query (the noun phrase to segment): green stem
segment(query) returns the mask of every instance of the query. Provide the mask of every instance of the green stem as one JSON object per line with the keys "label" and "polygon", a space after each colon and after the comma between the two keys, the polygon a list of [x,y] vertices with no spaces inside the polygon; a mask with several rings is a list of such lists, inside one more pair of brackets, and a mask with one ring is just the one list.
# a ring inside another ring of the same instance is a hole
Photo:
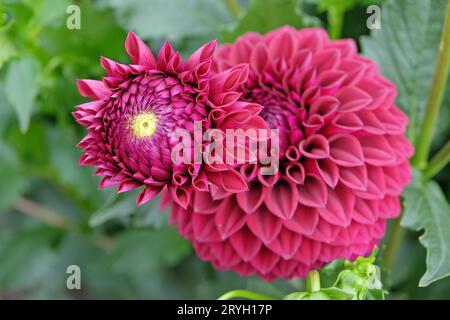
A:
{"label": "green stem", "polygon": [[235,16],[239,16],[241,9],[239,3],[238,4],[237,0],[224,0],[225,3],[229,9],[230,12]]}
{"label": "green stem", "polygon": [[423,173],[423,178],[425,181],[430,179],[444,168],[450,161],[450,139],[445,146],[434,156],[426,168]]}
{"label": "green stem", "polygon": [[251,291],[245,290],[234,290],[229,292],[228,292],[219,297],[218,300],[229,300],[235,298],[242,298],[250,300],[274,300],[274,298],[257,293]]}
{"label": "green stem", "polygon": [[342,10],[334,6],[333,6],[329,8],[328,13],[328,31],[331,39],[337,39],[341,37],[341,36],[343,25],[345,11]]}
{"label": "green stem", "polygon": [[53,227],[63,229],[70,231],[76,231],[77,227],[73,221],[69,219],[62,215],[56,213],[48,208],[28,199],[21,197],[16,199],[13,207],[18,211],[23,213],[36,219],[40,220]]}
{"label": "green stem", "polygon": [[[81,231],[78,225],[72,220],[42,205],[31,200],[25,198],[19,197],[14,204],[13,208],[19,212],[36,219],[52,227],[57,228],[73,233],[80,234]],[[114,240],[111,238],[103,236],[92,237],[93,243],[99,247],[107,252],[109,252],[113,249],[114,245]]]}
{"label": "green stem", "polygon": [[395,265],[396,259],[404,237],[407,231],[401,226],[401,216],[396,219],[393,223],[389,236],[387,243],[388,245],[384,253],[383,258],[383,264],[387,270],[392,270]]}
{"label": "green stem", "polygon": [[311,271],[310,271],[306,280],[306,291],[310,293],[320,291],[321,287],[320,280],[320,275],[318,271],[317,270],[313,270]]}
{"label": "green stem", "polygon": [[424,169],[427,165],[427,161],[435,127],[446,87],[450,65],[450,0],[447,6],[447,11],[438,54],[438,59],[432,84],[429,94],[425,114],[420,133],[418,138],[416,154],[413,160],[413,164],[420,169]]}

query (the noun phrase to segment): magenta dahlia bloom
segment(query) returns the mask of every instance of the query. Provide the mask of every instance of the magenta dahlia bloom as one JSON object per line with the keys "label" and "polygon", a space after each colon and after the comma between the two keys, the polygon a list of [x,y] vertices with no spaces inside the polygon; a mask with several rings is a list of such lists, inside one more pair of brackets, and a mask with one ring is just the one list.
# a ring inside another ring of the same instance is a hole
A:
{"label": "magenta dahlia bloom", "polygon": [[[77,106],[73,114],[76,120],[88,129],[88,134],[79,144],[84,153],[80,161],[80,165],[90,165],[97,168],[96,175],[103,176],[100,188],[118,186],[118,193],[145,186],[136,201],[140,205],[148,201],[158,194],[166,186],[173,200],[182,207],[186,206],[192,190],[201,191],[209,191],[210,180],[215,182],[222,189],[232,192],[247,190],[246,182],[237,170],[227,165],[210,165],[190,163],[175,163],[171,157],[171,151],[178,141],[172,139],[171,134],[180,128],[190,133],[194,140],[194,121],[201,123],[203,129],[215,129],[221,132],[227,129],[240,128],[267,128],[266,124],[258,114],[262,107],[252,102],[239,101],[240,93],[235,92],[248,77],[248,64],[238,64],[222,72],[211,74],[212,59],[216,48],[216,42],[212,41],[199,49],[184,63],[179,53],[174,51],[168,41],[164,44],[156,58],[142,40],[133,33],[128,33],[125,46],[133,64],[127,65],[118,63],[106,58],[101,58],[101,63],[107,74],[103,81],[89,80],[78,80],[78,88],[81,95],[94,101]],[[204,147],[201,140],[200,149]]]}
{"label": "magenta dahlia bloom", "polygon": [[240,88],[243,100],[264,106],[261,114],[270,128],[280,130],[280,168],[276,175],[266,176],[259,174],[260,165],[245,164],[239,168],[249,186],[249,190],[233,193],[218,187],[212,187],[210,192],[193,191],[187,210],[175,204],[170,218],[184,237],[191,240],[200,258],[211,262],[218,270],[233,270],[244,276],[255,274],[265,279],[303,277],[312,269],[319,268],[337,258],[351,258],[368,254],[384,235],[387,219],[398,217],[400,210],[399,196],[411,178],[409,159],[413,153],[413,148],[404,135],[408,119],[395,105],[396,87],[381,75],[375,63],[357,54],[357,48],[353,40],[331,41],[322,29],[304,29],[299,31],[290,27],[283,27],[267,34],[247,33],[234,43],[220,46],[213,69],[218,74],[241,63],[248,63],[250,67],[249,78]]}

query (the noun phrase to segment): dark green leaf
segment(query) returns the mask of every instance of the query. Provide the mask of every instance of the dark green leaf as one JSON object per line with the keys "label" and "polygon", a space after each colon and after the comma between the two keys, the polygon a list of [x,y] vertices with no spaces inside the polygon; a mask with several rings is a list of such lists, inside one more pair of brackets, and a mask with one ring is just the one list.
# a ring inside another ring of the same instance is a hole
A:
{"label": "dark green leaf", "polygon": [[21,131],[26,132],[28,128],[33,106],[34,106],[36,97],[38,93],[38,77],[40,69],[41,68],[39,63],[34,57],[24,57],[19,60],[13,61],[9,64],[5,80],[5,93],[8,100],[15,110],[19,120]]}
{"label": "dark green leaf", "polygon": [[308,292],[295,292],[290,294],[289,294],[284,297],[283,300],[302,300],[309,295]]}
{"label": "dark green leaf", "polygon": [[328,10],[331,8],[336,8],[340,11],[346,11],[352,8],[357,5],[363,6],[376,5],[383,1],[381,0],[307,0],[308,3],[314,3],[318,5],[319,10],[323,11]]}
{"label": "dark green leaf", "polygon": [[422,245],[426,248],[427,252],[426,262],[427,268],[426,272],[420,280],[419,286],[427,286],[435,281],[441,279],[450,275],[450,206],[438,184],[433,181],[426,183],[425,185],[421,183],[420,176],[416,174],[413,182],[406,189],[404,193],[404,212],[402,221],[402,225],[417,231],[422,230],[425,232],[419,238]]}
{"label": "dark green leaf", "polygon": [[57,262],[57,257],[51,247],[51,243],[54,239],[54,231],[46,228],[24,230],[14,235],[10,235],[6,233],[2,234],[0,249],[0,288],[23,292],[23,294],[27,294],[27,291],[46,286],[46,281],[52,275],[53,265]]}
{"label": "dark green leaf", "polygon": [[[410,118],[409,138],[413,141],[416,137],[423,118],[426,102],[434,72],[447,0],[425,0],[421,1],[411,0],[389,0],[382,8],[382,30],[373,30],[370,37],[363,37],[361,41],[364,54],[378,63],[384,75],[397,85],[399,93],[397,100],[399,107],[406,112]],[[443,131],[449,124],[448,117],[443,115],[439,130]]]}
{"label": "dark green leaf", "polygon": [[3,64],[7,62],[16,54],[16,50],[13,45],[11,41],[9,39],[4,33],[0,33],[0,71],[2,68]]}
{"label": "dark green leaf", "polygon": [[157,197],[147,204],[139,207],[136,204],[135,199],[137,195],[137,192],[129,192],[125,194],[114,195],[112,199],[108,203],[93,214],[88,222],[91,227],[97,227],[109,221],[119,221],[128,226],[141,227],[148,226],[152,226],[156,228],[160,228],[166,222],[168,213],[166,212],[160,212],[159,207],[160,199]]}
{"label": "dark green leaf", "polygon": [[300,13],[300,0],[250,0],[246,13],[240,17],[237,26],[230,31],[225,31],[222,35],[221,39],[226,42],[231,42],[244,33],[252,31],[262,33],[266,33],[269,31],[284,25],[291,25],[297,28],[305,27],[307,25],[314,24],[318,25],[318,22],[310,17],[306,17]]}
{"label": "dark green leaf", "polygon": [[332,300],[349,300],[353,299],[355,295],[354,291],[345,290],[340,288],[335,287],[332,287],[328,288],[324,288],[319,291],[326,295]]}
{"label": "dark green leaf", "polygon": [[161,37],[173,40],[178,40],[186,36],[195,37],[214,34],[232,21],[231,15],[222,1],[200,0],[174,0],[170,1],[162,0],[150,0],[152,1],[134,0],[125,1],[117,0],[109,0],[104,2],[115,9],[118,19],[125,28],[135,31],[140,37],[148,39]]}
{"label": "dark green leaf", "polygon": [[190,246],[188,242],[180,237],[176,231],[172,228],[168,227],[157,231],[143,229],[141,230],[130,230],[123,233],[117,240],[117,244],[111,258],[113,259],[113,268],[118,272],[133,273],[140,274],[160,268],[173,266],[188,255],[190,251]]}

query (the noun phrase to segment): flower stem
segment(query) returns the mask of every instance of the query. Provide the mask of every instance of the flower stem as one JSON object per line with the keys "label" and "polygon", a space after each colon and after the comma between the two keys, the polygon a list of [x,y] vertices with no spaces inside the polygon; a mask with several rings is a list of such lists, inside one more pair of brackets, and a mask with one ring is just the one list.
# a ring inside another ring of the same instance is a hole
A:
{"label": "flower stem", "polygon": [[345,11],[344,11],[340,9],[335,6],[333,6],[329,8],[328,13],[328,31],[331,39],[337,39],[341,37],[342,30]]}
{"label": "flower stem", "polygon": [[429,152],[440,108],[446,87],[447,80],[450,67],[450,0],[447,6],[447,11],[438,54],[438,59],[432,84],[429,94],[425,114],[417,144],[417,151],[412,163],[419,169],[424,169],[427,165]]}
{"label": "flower stem", "polygon": [[311,271],[310,271],[306,280],[306,291],[310,293],[320,291],[321,287],[320,280],[320,275],[318,271],[317,270],[313,270]]}
{"label": "flower stem", "polygon": [[234,290],[229,292],[228,292],[219,297],[218,300],[229,300],[235,298],[242,298],[250,300],[274,300],[274,298],[257,293],[251,291],[245,290]]}
{"label": "flower stem", "polygon": [[[19,212],[36,219],[52,227],[62,229],[69,232],[79,234],[82,232],[79,227],[75,222],[70,219],[63,216],[40,204],[33,201],[25,198],[19,197],[14,204],[13,208]],[[111,238],[103,236],[97,236],[92,238],[93,243],[100,248],[108,252],[112,250],[114,246],[114,240]]]}
{"label": "flower stem", "polygon": [[33,217],[44,222],[52,227],[64,229],[72,231],[76,230],[76,225],[70,220],[33,201],[20,197],[19,197],[14,204],[14,209],[25,214]]}
{"label": "flower stem", "polygon": [[225,3],[229,9],[230,12],[235,16],[239,16],[241,9],[239,3],[238,4],[237,0],[224,0]]}
{"label": "flower stem", "polygon": [[445,146],[434,156],[428,165],[425,169],[423,173],[423,178],[425,181],[430,179],[435,175],[442,169],[450,162],[450,139]]}
{"label": "flower stem", "polygon": [[388,245],[384,253],[383,258],[383,263],[384,267],[388,270],[392,270],[395,265],[396,259],[398,255],[398,252],[401,246],[401,244],[406,233],[406,230],[401,226],[401,222],[402,216],[393,221],[392,229],[391,229],[387,243]]}

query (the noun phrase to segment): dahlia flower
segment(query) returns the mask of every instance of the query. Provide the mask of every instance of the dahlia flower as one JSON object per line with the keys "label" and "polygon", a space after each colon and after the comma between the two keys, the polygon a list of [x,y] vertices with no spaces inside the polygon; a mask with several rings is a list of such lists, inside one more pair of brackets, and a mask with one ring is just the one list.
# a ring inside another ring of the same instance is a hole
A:
{"label": "dahlia flower", "polygon": [[319,268],[337,258],[349,258],[369,254],[385,233],[387,219],[398,217],[400,210],[399,196],[411,178],[409,161],[414,149],[404,135],[408,119],[395,105],[396,87],[381,75],[375,63],[357,53],[357,47],[353,40],[341,40],[331,41],[323,29],[296,29],[289,27],[283,27],[267,34],[247,33],[234,43],[220,46],[216,55],[213,70],[217,75],[241,63],[248,63],[250,67],[248,79],[239,87],[244,101],[263,105],[261,115],[271,129],[280,129],[279,171],[273,176],[259,175],[260,164],[245,164],[238,167],[249,187],[248,191],[231,192],[219,186],[212,186],[208,192],[194,190],[186,209],[175,203],[171,215],[171,222],[177,225],[181,234],[191,240],[199,257],[210,262],[219,270],[233,270],[243,276],[255,274],[267,280],[278,278],[305,277],[310,270]]}
{"label": "dahlia flower", "polygon": [[[100,61],[107,74],[103,81],[91,80],[78,80],[78,88],[81,95],[94,101],[77,106],[73,114],[78,123],[86,127],[89,132],[79,144],[84,153],[80,161],[80,165],[89,165],[97,168],[96,175],[103,176],[99,188],[117,186],[119,193],[144,186],[136,201],[140,205],[150,200],[166,187],[172,198],[178,205],[185,207],[192,191],[209,191],[210,181],[214,181],[222,189],[232,192],[247,190],[246,182],[237,170],[227,165],[210,165],[191,163],[174,163],[170,153],[177,142],[171,139],[171,134],[179,129],[187,130],[193,137],[194,121],[200,122],[205,129],[215,129],[221,131],[238,127],[251,128],[266,128],[266,124],[258,114],[262,107],[251,102],[239,101],[240,94],[236,90],[247,80],[248,68],[247,64],[237,64],[231,68],[212,75],[210,70],[216,46],[216,41],[209,42],[197,50],[187,61],[183,62],[179,53],[174,51],[169,43],[165,43],[155,58],[149,48],[133,33],[129,33],[126,40],[125,47],[132,61],[131,65],[121,64],[102,57]],[[200,149],[204,147],[200,142]]]}

